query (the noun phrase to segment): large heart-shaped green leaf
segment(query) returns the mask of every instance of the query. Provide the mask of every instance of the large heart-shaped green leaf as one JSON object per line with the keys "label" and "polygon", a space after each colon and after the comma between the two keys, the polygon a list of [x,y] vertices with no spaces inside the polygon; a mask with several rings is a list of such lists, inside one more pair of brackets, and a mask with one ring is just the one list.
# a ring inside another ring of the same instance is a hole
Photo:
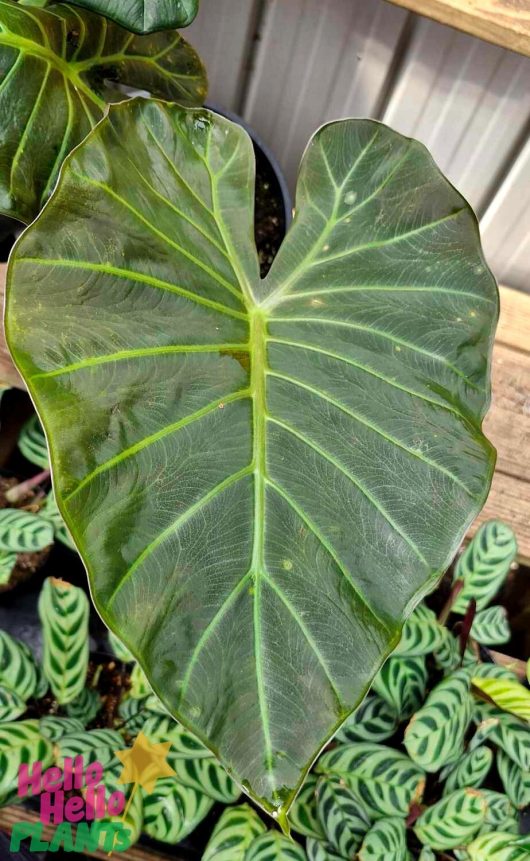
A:
{"label": "large heart-shaped green leaf", "polygon": [[22,6],[12,0],[0,0],[0,212],[27,223],[34,218],[52,190],[63,159],[101,118],[108,102],[120,101],[126,98],[117,86],[127,85],[185,105],[201,105],[206,93],[205,72],[197,55],[178,33],[161,33],[154,36],[139,37],[95,14],[65,5],[55,5],[44,9]]}
{"label": "large heart-shaped green leaf", "polygon": [[253,233],[254,162],[250,140],[241,128],[211,113],[142,101],[118,105],[67,161],[51,202],[19,241],[8,274],[7,338],[38,408],[49,439],[58,504],[89,570],[94,601],[106,622],[133,652],[165,706],[219,755],[227,769],[264,808],[283,817],[316,754],[361,700],[386,655],[398,642],[404,618],[443,572],[487,493],[495,454],[479,429],[489,399],[488,362],[497,307],[496,287],[480,251],[476,222],[465,202],[441,175],[424,148],[374,121],[346,120],[326,125],[313,137],[301,165],[295,221],[266,279],[260,282]]}
{"label": "large heart-shaped green leaf", "polygon": [[199,0],[126,0],[73,0],[74,4],[104,15],[126,28],[137,33],[149,33],[170,28],[185,27],[192,23],[198,11]]}

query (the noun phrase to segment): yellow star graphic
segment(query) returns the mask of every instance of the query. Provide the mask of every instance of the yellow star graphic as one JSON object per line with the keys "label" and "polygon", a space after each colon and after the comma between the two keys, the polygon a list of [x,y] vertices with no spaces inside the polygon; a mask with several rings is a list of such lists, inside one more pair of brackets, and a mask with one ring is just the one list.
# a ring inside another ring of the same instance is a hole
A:
{"label": "yellow star graphic", "polygon": [[153,792],[158,778],[176,776],[176,773],[166,760],[172,742],[152,743],[141,731],[136,738],[132,747],[127,749],[115,752],[124,767],[118,781],[123,784],[134,783],[135,788],[139,785],[148,792]]}

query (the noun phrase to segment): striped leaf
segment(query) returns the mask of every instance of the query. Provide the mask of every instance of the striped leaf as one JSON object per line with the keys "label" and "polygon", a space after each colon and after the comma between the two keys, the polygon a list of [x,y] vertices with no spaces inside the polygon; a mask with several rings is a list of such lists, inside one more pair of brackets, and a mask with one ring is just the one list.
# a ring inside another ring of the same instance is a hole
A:
{"label": "striped leaf", "polygon": [[316,768],[317,773],[335,776],[344,781],[359,799],[370,817],[376,819],[387,816],[407,816],[411,804],[421,800],[425,783],[424,772],[404,754],[384,746],[366,743],[341,745],[324,754],[317,763]]}
{"label": "striped leaf", "polygon": [[447,628],[442,627],[441,642],[435,650],[433,654],[436,665],[447,672],[451,671],[457,668],[460,663],[460,652],[458,640]]}
{"label": "striped leaf", "polygon": [[102,705],[100,698],[96,691],[85,687],[75,699],[66,705],[66,711],[69,717],[79,719],[85,728],[96,716]]}
{"label": "striped leaf", "polygon": [[26,711],[26,703],[17,693],[7,686],[0,684],[0,722],[7,722],[14,721]]}
{"label": "striped leaf", "polygon": [[183,785],[193,788],[207,795],[214,800],[228,804],[237,801],[241,794],[239,787],[227,773],[215,757],[190,759],[174,758],[169,755],[168,760],[176,772],[177,778]]}
{"label": "striped leaf", "polygon": [[318,817],[324,829],[327,842],[342,856],[348,858],[353,856],[370,826],[371,822],[369,817],[362,804],[349,788],[339,778],[325,777],[319,780],[317,786],[317,801]]}
{"label": "striped leaf", "polygon": [[420,604],[406,622],[403,628],[401,639],[392,655],[404,657],[418,656],[430,654],[442,645],[443,638],[442,627],[439,623],[434,612],[424,604]]}
{"label": "striped leaf", "polygon": [[292,830],[306,837],[312,837],[317,840],[322,840],[326,837],[318,816],[316,793],[317,778],[314,774],[310,773],[306,779],[288,814],[288,819],[291,826]]}
{"label": "striped leaf", "polygon": [[505,679],[512,681],[518,681],[518,676],[509,667],[505,667],[494,663],[487,662],[485,663],[479,663],[472,669],[472,676],[483,678]]}
{"label": "striped leaf", "polygon": [[501,606],[491,606],[479,611],[474,618],[471,630],[471,635],[477,642],[487,645],[493,645],[505,643],[509,641],[511,634],[506,609]]}
{"label": "striped leaf", "polygon": [[174,769],[176,759],[212,758],[212,753],[191,733],[166,714],[152,714],[145,723],[143,733],[152,743],[170,741],[171,745],[168,757],[168,761]]}
{"label": "striped leaf", "polygon": [[365,741],[377,743],[390,738],[395,732],[399,724],[399,717],[394,706],[376,694],[369,694],[358,709],[347,719],[337,734],[336,739],[343,742],[356,742]]}
{"label": "striped leaf", "polygon": [[407,846],[406,828],[404,819],[394,817],[376,822],[368,832],[364,840],[358,856],[359,861],[407,861],[410,857]]}
{"label": "striped leaf", "polygon": [[254,839],[247,851],[245,857],[245,861],[306,861],[306,855],[302,848],[297,844],[283,835],[276,831],[267,831]]}
{"label": "striped leaf", "polygon": [[478,836],[467,848],[469,861],[530,861],[530,842],[528,837],[518,838],[509,833],[493,832]]}
{"label": "striped leaf", "polygon": [[472,788],[478,788],[482,786],[490,770],[493,760],[493,751],[489,748],[484,746],[480,746],[465,754],[459,761],[457,765],[449,771],[444,787],[443,794],[448,795],[458,789],[467,787]]}
{"label": "striped leaf", "polygon": [[477,704],[475,709],[477,722],[479,726],[485,722],[488,733],[488,737],[525,771],[530,770],[530,729],[527,724],[518,718],[490,704],[481,702]]}
{"label": "striped leaf", "polygon": [[14,798],[17,792],[19,767],[23,763],[29,764],[40,761],[44,770],[53,763],[53,750],[51,742],[41,734],[38,720],[26,720],[0,724],[0,804],[6,803]]}
{"label": "striped leaf", "polygon": [[115,656],[120,660],[126,663],[133,662],[134,658],[131,653],[118,637],[112,632],[108,630],[108,637],[111,649]]}
{"label": "striped leaf", "polygon": [[105,767],[105,773],[109,773],[119,765],[119,761],[114,751],[123,749],[123,739],[119,733],[113,730],[103,729],[94,730],[69,733],[58,740],[56,748],[57,761],[58,765],[62,766],[66,757],[74,758],[79,755],[83,756],[85,766],[97,760]]}
{"label": "striped leaf", "polygon": [[503,786],[507,796],[517,809],[521,809],[530,804],[530,770],[525,771],[516,763],[502,750],[498,750],[496,759],[497,767]]}
{"label": "striped leaf", "polygon": [[88,630],[89,606],[87,596],[83,590],[64,581],[53,578],[46,578],[39,599],[39,613],[43,630],[43,668],[57,701],[61,704],[66,704],[71,702],[82,693],[85,685],[89,653]]}
{"label": "striped leaf", "polygon": [[18,446],[21,452],[26,459],[43,470],[49,467],[48,449],[45,437],[37,415],[33,415],[26,423],[23,427],[18,439]]}
{"label": "striped leaf", "polygon": [[464,585],[452,608],[454,613],[465,614],[471,599],[475,599],[478,611],[486,607],[501,587],[517,554],[517,544],[515,535],[509,526],[500,521],[489,521],[481,526],[459,559],[455,568],[454,580],[462,580]]}
{"label": "striped leaf", "polygon": [[[128,830],[131,843],[136,843],[141,834],[143,821],[143,797],[142,792],[137,791],[133,793],[133,784],[126,786],[120,782],[119,778],[122,771],[122,763],[117,760],[105,768],[102,783],[105,789],[105,801],[115,792],[122,792],[126,798],[126,807],[122,814],[115,816],[108,815],[98,821],[102,824],[122,822]],[[100,849],[104,847],[105,837],[102,833],[100,841]],[[115,857],[120,857],[118,852]]]}
{"label": "striped leaf", "polygon": [[4,685],[25,701],[34,695],[37,685],[37,670],[29,650],[25,644],[10,636],[7,632],[0,630],[0,684]]}
{"label": "striped leaf", "polygon": [[472,702],[469,692],[470,688],[469,675],[466,670],[458,670],[438,684],[430,694],[424,706],[412,718],[405,732],[404,743],[410,757],[427,771],[434,772],[453,761],[461,755],[465,734],[471,718]]}
{"label": "striped leaf", "polygon": [[426,663],[424,656],[404,658],[389,658],[375,679],[372,690],[393,707],[401,720],[406,720],[417,710],[425,698],[427,677]]}
{"label": "striped leaf", "polygon": [[146,707],[146,698],[141,700],[129,697],[119,703],[118,710],[118,729],[125,734],[134,737],[140,732],[144,730],[144,725],[151,715],[149,711]]}
{"label": "striped leaf", "polygon": [[472,684],[481,691],[493,701],[497,707],[518,717],[525,721],[530,722],[530,691],[518,682],[503,678],[489,678],[473,677]]}
{"label": "striped leaf", "polygon": [[428,846],[423,846],[419,856],[418,861],[436,861],[436,857],[433,850]]}
{"label": "striped leaf", "polygon": [[487,809],[484,824],[484,833],[493,829],[513,833],[518,833],[518,816],[517,811],[507,795],[488,789],[483,789],[481,792],[486,802]]}
{"label": "striped leaf", "polygon": [[17,553],[3,550],[0,553],[0,585],[6,585],[8,584],[17,561]]}
{"label": "striped leaf", "polygon": [[476,834],[484,821],[486,813],[486,802],[482,793],[477,790],[464,788],[458,790],[424,811],[416,822],[414,829],[416,835],[420,841],[435,850],[443,850],[464,845],[470,842]]}
{"label": "striped leaf", "polygon": [[53,529],[50,523],[39,515],[13,508],[5,508],[0,510],[0,551],[4,551],[16,553],[32,553],[43,549],[53,543]]}
{"label": "striped leaf", "polygon": [[143,831],[152,838],[165,843],[175,844],[189,835],[206,816],[214,804],[213,799],[195,789],[180,784],[172,777],[159,779],[153,792],[148,794],[144,793],[143,802]]}
{"label": "striped leaf", "polygon": [[58,508],[53,490],[48,495],[44,504],[38,514],[51,523],[54,533],[55,538],[71,550],[76,551],[76,547]]}
{"label": "striped leaf", "polygon": [[202,857],[201,861],[245,861],[246,851],[254,840],[267,829],[259,817],[249,805],[243,803],[242,805],[225,809],[221,815],[212,833]]}
{"label": "striped leaf", "polygon": [[84,727],[81,721],[73,718],[67,717],[46,716],[40,719],[39,724],[41,734],[53,742],[55,742],[67,735],[74,733],[78,733],[83,731]]}
{"label": "striped leaf", "polygon": [[148,682],[144,672],[138,663],[135,663],[132,669],[130,679],[131,686],[128,694],[132,697],[141,699],[152,694],[152,689]]}
{"label": "striped leaf", "polygon": [[317,840],[314,838],[308,838],[306,842],[306,852],[308,861],[344,861],[343,857],[338,854],[331,846],[323,841]]}

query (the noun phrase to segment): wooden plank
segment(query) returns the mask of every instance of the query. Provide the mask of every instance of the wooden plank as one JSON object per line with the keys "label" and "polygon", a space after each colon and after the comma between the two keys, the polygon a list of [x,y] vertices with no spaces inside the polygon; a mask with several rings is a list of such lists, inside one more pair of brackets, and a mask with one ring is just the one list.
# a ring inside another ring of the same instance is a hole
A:
{"label": "wooden plank", "polygon": [[493,43],[530,56],[530,0],[390,0],[395,4]]}
{"label": "wooden plank", "polygon": [[476,209],[482,210],[489,202],[492,181],[504,168],[523,132],[530,115],[530,59],[505,50],[423,18],[416,20],[405,59],[394,83],[382,120],[404,134],[421,140],[429,149],[440,168]]}
{"label": "wooden plank", "polygon": [[497,471],[494,476],[492,487],[487,501],[482,511],[470,528],[468,535],[473,536],[480,525],[487,520],[496,519],[502,519],[513,528],[517,538],[519,551],[518,558],[522,562],[530,565],[530,483]]}
{"label": "wooden plank", "polygon": [[509,346],[515,349],[530,353],[530,300],[526,294],[514,289],[499,286],[501,310],[496,335],[496,342]]}
{"label": "wooden plank", "polygon": [[[122,861],[184,861],[182,856],[175,854],[175,847],[171,847],[171,855],[166,855],[154,850],[150,847],[144,847],[138,844],[125,851],[116,853],[113,857],[118,858]],[[0,829],[6,833],[11,834],[13,827],[16,823],[26,822],[35,823],[39,821],[38,813],[21,806],[11,805],[0,809]],[[83,850],[83,856],[108,861],[109,853],[101,850],[91,851]],[[51,841],[56,827],[43,825],[42,838],[45,842]],[[28,846],[27,840],[23,845]]]}
{"label": "wooden plank", "polygon": [[407,17],[406,13],[380,0],[326,0],[267,0],[264,17],[244,109],[244,116],[273,150],[293,187],[295,182],[299,162],[309,138],[322,123],[342,116],[375,116],[387,81]]}

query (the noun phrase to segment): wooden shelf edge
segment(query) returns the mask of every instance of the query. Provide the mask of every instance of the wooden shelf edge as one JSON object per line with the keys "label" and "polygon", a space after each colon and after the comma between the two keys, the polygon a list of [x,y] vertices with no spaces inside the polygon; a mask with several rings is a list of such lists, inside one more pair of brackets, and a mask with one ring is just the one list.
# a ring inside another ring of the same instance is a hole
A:
{"label": "wooden shelf edge", "polygon": [[517,9],[510,0],[388,0],[394,4],[495,44],[530,57],[530,0],[523,0],[527,8]]}

